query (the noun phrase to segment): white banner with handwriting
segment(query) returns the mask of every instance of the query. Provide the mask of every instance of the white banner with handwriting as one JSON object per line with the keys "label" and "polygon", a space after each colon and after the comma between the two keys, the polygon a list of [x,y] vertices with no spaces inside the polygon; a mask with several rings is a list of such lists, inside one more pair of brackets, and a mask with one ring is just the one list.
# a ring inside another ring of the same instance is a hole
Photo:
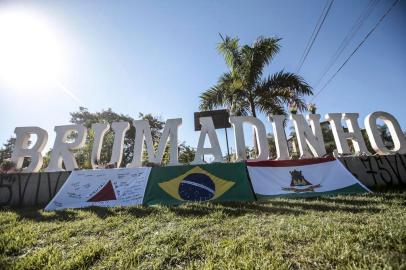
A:
{"label": "white banner with handwriting", "polygon": [[110,169],[100,170],[88,170],[72,171],[69,177],[55,196],[45,208],[46,211],[59,210],[67,208],[80,208],[94,206],[104,207],[117,206],[126,206],[142,204],[147,183],[151,168],[145,167],[137,168]]}

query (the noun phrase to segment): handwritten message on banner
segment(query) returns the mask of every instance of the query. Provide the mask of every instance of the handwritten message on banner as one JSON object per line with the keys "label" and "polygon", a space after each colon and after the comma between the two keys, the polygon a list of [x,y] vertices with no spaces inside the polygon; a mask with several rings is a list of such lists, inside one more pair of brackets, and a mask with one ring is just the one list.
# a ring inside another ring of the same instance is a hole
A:
{"label": "handwritten message on banner", "polygon": [[59,210],[67,208],[80,208],[92,206],[110,207],[111,206],[125,206],[142,204],[147,183],[151,168],[144,167],[140,168],[131,168],[100,170],[89,170],[73,171],[59,191],[46,207],[45,211]]}

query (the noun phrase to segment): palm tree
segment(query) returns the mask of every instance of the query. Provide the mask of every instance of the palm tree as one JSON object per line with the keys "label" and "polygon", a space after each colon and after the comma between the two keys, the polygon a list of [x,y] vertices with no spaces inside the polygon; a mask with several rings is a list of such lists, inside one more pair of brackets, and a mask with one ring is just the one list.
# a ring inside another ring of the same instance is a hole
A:
{"label": "palm tree", "polygon": [[[257,117],[257,113],[263,113],[268,115],[275,114],[286,114],[286,105],[290,103],[295,103],[300,112],[306,110],[306,105],[304,101],[304,96],[313,94],[312,89],[304,80],[301,76],[283,70],[266,77],[263,74],[264,69],[279,51],[280,47],[278,43],[281,39],[260,37],[251,45],[239,45],[239,38],[232,38],[228,36],[224,38],[220,35],[222,42],[219,43],[217,48],[220,54],[222,54],[229,69],[219,79],[217,84],[205,91],[200,96],[200,110],[211,110],[220,107],[227,107],[232,115],[241,116],[245,116],[249,115]],[[256,151],[256,136],[254,132],[254,146]]]}

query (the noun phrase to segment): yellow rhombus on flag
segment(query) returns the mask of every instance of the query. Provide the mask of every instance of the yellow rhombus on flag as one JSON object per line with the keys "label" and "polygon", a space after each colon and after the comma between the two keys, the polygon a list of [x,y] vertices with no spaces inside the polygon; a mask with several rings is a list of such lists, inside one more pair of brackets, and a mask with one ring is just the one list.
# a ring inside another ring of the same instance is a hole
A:
{"label": "yellow rhombus on flag", "polygon": [[156,167],[152,168],[146,189],[143,204],[151,205],[156,204],[179,204],[189,202],[216,201],[216,202],[237,201],[253,201],[254,197],[251,186],[248,179],[246,167],[244,163],[231,163],[227,164],[221,163],[215,163],[213,164],[187,165],[179,166]]}
{"label": "yellow rhombus on flag", "polygon": [[198,175],[205,175],[214,182],[214,190],[210,190],[210,188],[207,188],[208,191],[213,193],[213,197],[208,200],[213,200],[219,197],[232,187],[235,183],[231,181],[226,180],[219,178],[197,166],[183,174],[175,178],[165,182],[159,184],[160,187],[166,192],[173,197],[178,200],[184,201],[185,199],[180,196],[179,191],[179,187],[183,181],[183,183],[187,182],[188,184],[196,186],[196,187],[205,188],[204,186],[198,183],[195,183],[191,181],[185,181],[189,176]]}

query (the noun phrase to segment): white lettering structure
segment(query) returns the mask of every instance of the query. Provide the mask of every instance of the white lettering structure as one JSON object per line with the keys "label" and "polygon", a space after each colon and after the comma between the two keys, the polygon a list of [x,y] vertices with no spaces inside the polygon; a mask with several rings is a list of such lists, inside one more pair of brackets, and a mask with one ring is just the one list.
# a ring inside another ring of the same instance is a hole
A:
{"label": "white lettering structure", "polygon": [[[134,140],[133,161],[126,167],[141,167],[143,152],[147,152],[149,162],[161,164],[166,147],[169,147],[169,165],[179,165],[178,158],[178,130],[182,122],[181,118],[167,120],[156,151],[153,144],[150,126],[147,120],[137,120],[133,122],[136,131]],[[392,154],[406,154],[406,138],[398,122],[393,115],[380,111],[369,114],[364,121],[366,131],[372,147],[376,153],[381,155]],[[15,127],[16,139],[11,158],[17,169],[22,169],[22,172],[37,172],[41,169],[43,162],[42,152],[48,142],[48,133],[40,127]],[[45,171],[49,172],[67,170],[73,170],[78,168],[74,152],[84,146],[87,138],[87,129],[81,125],[55,126],[56,137],[50,156],[50,161]],[[328,113],[325,117],[330,124],[338,154],[352,154],[347,140],[352,142],[355,154],[362,153],[370,154],[368,150],[359,126],[357,113]],[[309,114],[306,121],[302,115],[291,115],[290,117],[295,129],[301,158],[322,157],[326,152],[320,122],[320,114]],[[237,150],[236,161],[246,160],[245,152],[246,148],[243,127],[245,123],[250,125],[255,129],[258,154],[255,160],[265,160],[269,158],[269,147],[267,142],[265,125],[257,118],[249,116],[241,117],[231,116],[230,121],[234,129],[235,144]],[[213,155],[213,162],[224,162],[217,134],[211,117],[203,117],[199,119],[202,126],[194,160],[191,164],[199,164],[204,163],[204,155]],[[290,158],[285,130],[286,116],[282,115],[272,115],[268,117],[273,130],[278,161]],[[110,162],[120,167],[124,148],[124,138],[131,125],[127,122],[112,122],[111,127],[114,134],[114,138]],[[92,125],[93,135],[93,146],[90,161],[94,169],[99,166],[103,139],[110,126],[106,123],[96,123]],[[393,146],[390,150],[383,142],[377,123],[378,118],[382,120],[387,127],[393,141]],[[32,135],[36,136],[35,142],[30,148],[29,143]],[[30,162],[27,167],[23,168],[24,158],[29,158]],[[209,140],[211,147],[205,147],[206,136]],[[348,132],[343,128],[342,121],[346,121]]]}

